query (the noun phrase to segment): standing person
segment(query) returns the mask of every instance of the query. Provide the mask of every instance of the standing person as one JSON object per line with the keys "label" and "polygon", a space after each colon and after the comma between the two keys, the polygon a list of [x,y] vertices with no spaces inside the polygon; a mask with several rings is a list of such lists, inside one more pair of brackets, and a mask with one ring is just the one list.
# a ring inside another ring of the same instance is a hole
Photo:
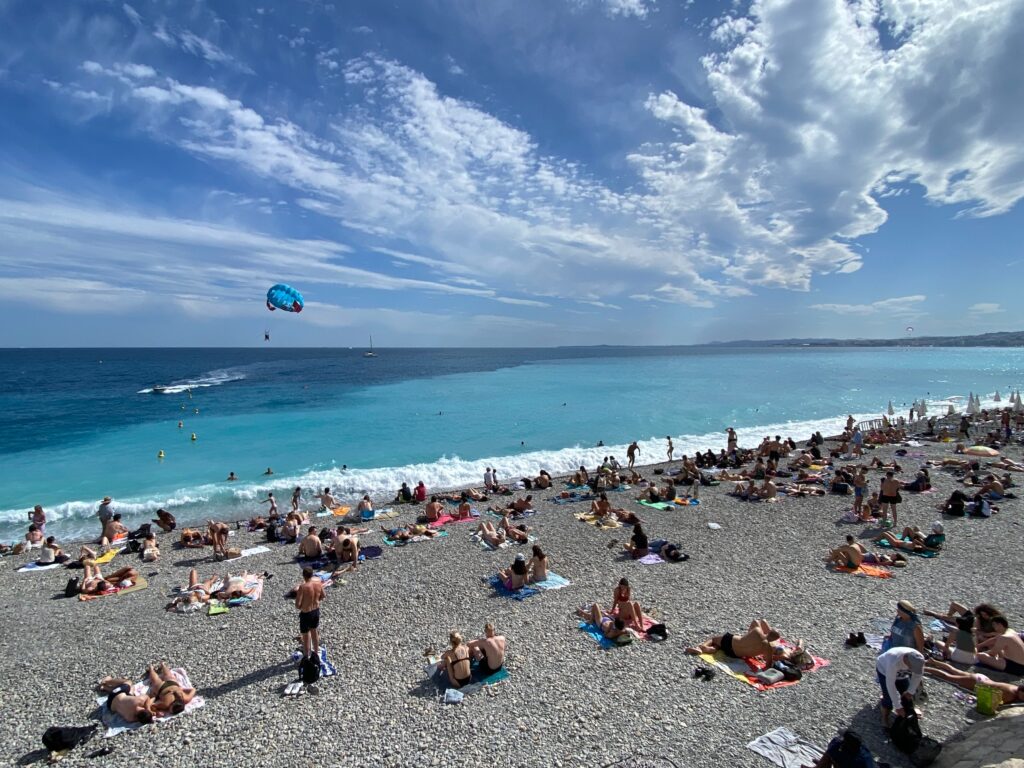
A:
{"label": "standing person", "polygon": [[966,415],[962,415],[959,426],[958,437],[964,441],[970,440],[970,418]]}
{"label": "standing person", "polygon": [[29,519],[36,527],[42,535],[45,535],[46,515],[42,506],[37,504],[33,509],[33,510],[27,513]]}
{"label": "standing person", "polygon": [[268,516],[272,516],[278,514],[278,509],[276,501],[272,492],[268,492],[268,497],[262,501],[269,504]]}
{"label": "standing person", "polygon": [[485,470],[483,482],[485,490],[492,490],[496,484],[494,471],[489,466]]}
{"label": "standing person", "polygon": [[863,457],[863,434],[858,426],[854,426],[851,440],[854,448],[852,450],[854,456],[859,457]]}
{"label": "standing person", "polygon": [[736,451],[738,444],[738,439],[735,430],[731,427],[726,429],[727,437],[727,446],[726,453],[731,454]]}
{"label": "standing person", "polygon": [[867,491],[868,483],[863,466],[858,466],[852,482],[855,497],[853,510],[857,517],[864,520],[863,507],[864,497]]}
{"label": "standing person", "polygon": [[673,459],[674,447],[673,442],[670,436],[666,436],[667,444],[667,457],[670,463]]}
{"label": "standing person", "polygon": [[637,456],[640,452],[637,441],[634,440],[628,447],[627,450],[628,467],[633,468]]}
{"label": "standing person", "polygon": [[[897,514],[896,507],[902,500],[900,493],[900,482],[895,479],[894,472],[890,470],[886,472],[885,477],[881,480],[879,498],[882,516],[882,523],[894,526],[897,524]],[[889,514],[891,510],[891,521],[889,521]]]}
{"label": "standing person", "polygon": [[313,579],[314,574],[312,568],[307,566],[302,570],[303,582],[296,588],[295,605],[299,612],[299,625],[303,648],[303,659],[308,658],[312,652],[318,659],[320,655],[319,633],[320,611],[320,604],[326,597],[321,579]]}
{"label": "standing person", "polygon": [[[883,727],[889,728],[891,714],[894,709],[897,717],[905,716],[901,696],[904,692],[914,695],[921,683],[925,663],[924,656],[914,648],[898,647],[884,652],[877,657],[876,666],[876,676],[882,692],[881,709]],[[905,676],[909,673],[909,680]]]}
{"label": "standing person", "polygon": [[296,487],[293,492],[291,499],[291,512],[298,512],[301,499],[302,487]]}
{"label": "standing person", "polygon": [[105,496],[99,505],[97,512],[97,516],[101,524],[101,537],[106,529],[108,523],[113,517],[112,500],[110,496]]}

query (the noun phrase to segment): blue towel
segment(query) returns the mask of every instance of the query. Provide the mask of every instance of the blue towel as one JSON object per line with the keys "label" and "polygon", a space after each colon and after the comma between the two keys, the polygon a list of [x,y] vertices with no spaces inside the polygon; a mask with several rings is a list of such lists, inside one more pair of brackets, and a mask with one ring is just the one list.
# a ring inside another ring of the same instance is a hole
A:
{"label": "blue towel", "polygon": [[337,671],[333,663],[328,660],[326,648],[321,647],[320,652],[320,661],[321,677],[330,677],[336,675]]}
{"label": "blue towel", "polygon": [[600,645],[604,649],[611,649],[616,647],[616,643],[604,636],[599,628],[590,622],[579,621],[579,629],[588,635]]}
{"label": "blue towel", "polygon": [[549,572],[546,580],[532,583],[531,586],[538,589],[547,590],[559,589],[570,585],[572,583],[563,577],[553,572]]}
{"label": "blue towel", "polygon": [[381,547],[373,545],[372,546],[362,547],[360,550],[360,559],[375,559],[381,557],[383,551]]}
{"label": "blue towel", "polygon": [[540,590],[530,587],[524,587],[518,590],[509,590],[497,575],[489,577],[488,582],[495,590],[499,595],[521,601],[539,593]]}

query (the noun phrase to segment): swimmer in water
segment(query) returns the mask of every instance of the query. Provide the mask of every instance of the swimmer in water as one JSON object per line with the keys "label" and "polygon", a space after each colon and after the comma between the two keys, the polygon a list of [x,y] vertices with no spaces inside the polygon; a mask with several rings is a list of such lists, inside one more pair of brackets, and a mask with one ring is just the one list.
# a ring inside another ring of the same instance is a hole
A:
{"label": "swimmer in water", "polygon": [[195,432],[191,433],[191,441],[197,441],[197,436]]}
{"label": "swimmer in water", "polygon": [[272,469],[273,468],[268,467],[266,471],[262,474],[267,475],[273,475],[274,473]]}
{"label": "swimmer in water", "polygon": [[197,408],[195,408],[194,411],[195,414],[199,414],[199,409]]}
{"label": "swimmer in water", "polygon": [[164,459],[165,457],[165,453],[163,450],[159,450],[158,453],[157,458],[160,459]]}
{"label": "swimmer in water", "polygon": [[227,478],[227,481],[237,481],[238,479],[234,472],[232,471],[233,472],[229,472],[229,474]]}
{"label": "swimmer in water", "polygon": [[183,421],[179,420],[178,424],[178,428],[181,429],[183,428]]}

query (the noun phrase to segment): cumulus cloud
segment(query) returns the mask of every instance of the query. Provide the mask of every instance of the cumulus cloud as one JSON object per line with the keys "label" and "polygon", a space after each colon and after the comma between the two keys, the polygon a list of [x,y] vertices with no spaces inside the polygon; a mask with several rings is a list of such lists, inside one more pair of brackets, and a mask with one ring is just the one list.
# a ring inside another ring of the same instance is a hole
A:
{"label": "cumulus cloud", "polygon": [[830,303],[814,304],[810,305],[811,309],[845,315],[863,316],[884,315],[908,316],[921,314],[920,304],[926,301],[927,297],[923,295],[912,295],[908,296],[897,297],[875,301],[867,304],[852,304]]}

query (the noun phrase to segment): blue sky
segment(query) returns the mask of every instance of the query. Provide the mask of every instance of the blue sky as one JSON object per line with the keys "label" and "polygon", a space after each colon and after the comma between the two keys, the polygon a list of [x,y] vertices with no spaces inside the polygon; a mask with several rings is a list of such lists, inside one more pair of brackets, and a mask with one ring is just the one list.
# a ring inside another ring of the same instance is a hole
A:
{"label": "blue sky", "polygon": [[[1024,48],[1024,5],[1014,0],[720,0],[424,0],[420,2],[19,0],[0,0],[0,278],[7,310],[0,346],[260,345],[268,328],[274,345],[364,345],[371,332],[378,346],[661,344],[798,336],[885,337],[1020,329],[1021,197],[1024,193],[1024,85],[1016,55]],[[301,316],[266,312],[262,296],[277,281],[297,286],[308,302]]]}

